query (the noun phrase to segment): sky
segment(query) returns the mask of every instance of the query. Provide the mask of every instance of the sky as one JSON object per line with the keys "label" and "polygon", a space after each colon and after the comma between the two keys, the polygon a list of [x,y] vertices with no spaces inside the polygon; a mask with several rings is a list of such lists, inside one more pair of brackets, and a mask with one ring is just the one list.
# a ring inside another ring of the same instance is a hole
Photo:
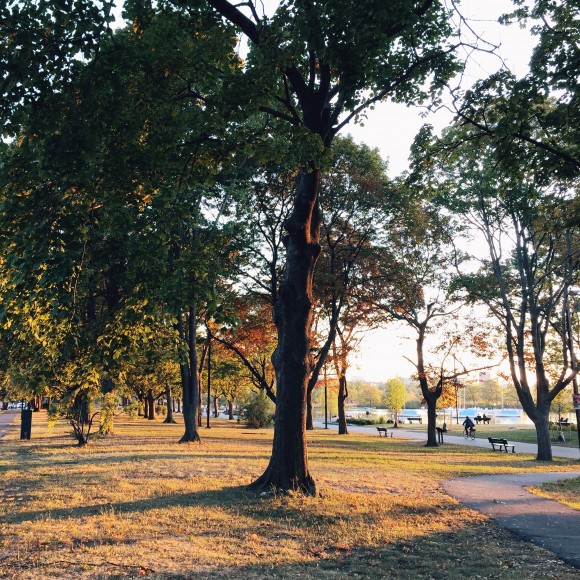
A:
{"label": "sky", "polygon": [[[516,76],[522,76],[527,72],[529,60],[535,41],[528,30],[517,25],[503,26],[497,22],[500,15],[509,11],[513,6],[509,0],[463,0],[460,5],[463,15],[472,20],[470,24],[483,38],[498,46],[499,57],[481,53],[470,58],[462,84],[466,89],[478,79],[485,78],[499,69],[503,62]],[[356,141],[378,148],[383,158],[388,159],[390,176],[394,177],[407,169],[410,147],[416,134],[423,124],[430,123],[438,130],[447,126],[452,119],[452,113],[445,109],[425,116],[425,109],[397,104],[379,104],[374,111],[370,111],[364,125],[351,125],[345,129],[344,134],[351,134]],[[369,332],[363,340],[358,353],[352,357],[352,364],[349,374],[349,379],[360,378],[375,382],[382,382],[395,376],[408,377],[414,373],[414,366],[403,357],[414,359],[415,349],[415,336],[413,331],[398,323],[389,328]]]}

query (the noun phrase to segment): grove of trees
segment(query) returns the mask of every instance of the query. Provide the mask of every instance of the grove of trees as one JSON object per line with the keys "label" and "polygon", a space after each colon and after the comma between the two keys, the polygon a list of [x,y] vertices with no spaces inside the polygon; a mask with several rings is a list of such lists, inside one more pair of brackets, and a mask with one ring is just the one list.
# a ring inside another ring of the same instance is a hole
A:
{"label": "grove of trees", "polygon": [[[578,70],[580,41],[577,10],[567,4],[515,1],[513,14],[503,15],[504,22],[531,21],[538,41],[526,77],[516,78],[504,69],[462,92],[452,91],[455,118],[440,135],[426,125],[413,143],[410,170],[392,179],[379,153],[340,134],[380,103],[437,105],[478,46],[464,37],[464,22],[455,4],[437,0],[401,0],[396,2],[287,0],[269,3],[216,0],[125,0],[120,14],[109,0],[13,0],[0,7],[0,119],[4,135],[0,148],[0,382],[4,399],[50,397],[52,417],[70,420],[79,444],[87,444],[98,409],[102,436],[114,430],[115,396],[142,401],[147,418],[154,418],[156,400],[163,399],[180,402],[184,426],[181,443],[199,442],[203,381],[208,378],[214,406],[222,396],[233,419],[233,406],[257,409],[267,423],[275,404],[272,455],[264,472],[250,487],[259,490],[317,492],[308,462],[307,429],[312,428],[312,396],[327,371],[336,377],[340,434],[346,434],[347,374],[353,353],[367,330],[400,322],[416,332],[415,374],[428,407],[428,445],[435,446],[436,404],[452,381],[507,359],[515,393],[537,431],[539,460],[552,460],[548,419],[552,403],[576,382],[579,319],[572,305],[580,277],[580,208],[577,192],[580,169]],[[397,412],[405,402],[400,383],[391,381],[386,395],[391,408]],[[486,362],[469,366],[462,359],[468,350]],[[396,139],[389,126],[384,126],[385,139]]]}

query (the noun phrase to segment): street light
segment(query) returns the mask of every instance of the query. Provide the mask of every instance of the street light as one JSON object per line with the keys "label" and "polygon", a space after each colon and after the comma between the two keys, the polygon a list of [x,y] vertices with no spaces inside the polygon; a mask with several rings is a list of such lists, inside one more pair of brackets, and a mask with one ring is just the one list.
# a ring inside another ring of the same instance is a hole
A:
{"label": "street light", "polygon": [[206,428],[211,428],[210,419],[210,414],[211,392],[211,338],[208,333],[208,349],[207,372],[208,373],[207,380],[207,387],[208,391],[207,398],[207,417]]}
{"label": "street light", "polygon": [[325,424],[325,429],[328,429],[328,407],[327,386],[327,369],[325,364],[324,367],[324,402]]}
{"label": "street light", "polygon": [[[572,321],[570,310],[569,296],[580,296],[580,287],[572,286],[568,286],[564,295],[565,303],[565,312],[566,324],[568,332],[568,341],[570,353],[570,360],[572,371],[575,371],[577,362],[575,357]],[[579,395],[579,390],[577,376],[574,376],[573,380],[574,406],[576,416],[576,420],[578,443],[580,450],[580,404],[578,403]]]}

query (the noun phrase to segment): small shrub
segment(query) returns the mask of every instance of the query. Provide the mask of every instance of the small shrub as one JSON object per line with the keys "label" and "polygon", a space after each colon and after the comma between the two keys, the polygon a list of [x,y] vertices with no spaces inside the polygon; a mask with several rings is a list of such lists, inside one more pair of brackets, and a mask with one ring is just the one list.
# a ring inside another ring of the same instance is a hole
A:
{"label": "small shrub", "polygon": [[112,392],[105,394],[101,402],[101,409],[99,427],[99,435],[103,436],[113,433],[114,412],[117,407],[119,400],[118,396]]}
{"label": "small shrub", "polygon": [[123,407],[123,411],[127,416],[131,418],[135,418],[138,416],[142,406],[140,402],[139,401],[135,401]]}
{"label": "small shrub", "polygon": [[156,405],[155,407],[155,411],[156,415],[166,416],[167,412],[167,408],[163,405]]}
{"label": "small shrub", "polygon": [[52,428],[58,419],[62,418],[66,419],[72,428],[71,434],[80,447],[88,444],[91,434],[91,430],[96,413],[93,408],[93,403],[88,392],[81,389],[68,391],[60,400],[54,402],[49,409],[48,415],[49,425]]}
{"label": "small shrub", "polygon": [[274,420],[273,404],[262,390],[260,393],[252,393],[249,400],[243,405],[240,412],[240,416],[246,423],[249,427],[259,428],[269,426],[273,424]]}

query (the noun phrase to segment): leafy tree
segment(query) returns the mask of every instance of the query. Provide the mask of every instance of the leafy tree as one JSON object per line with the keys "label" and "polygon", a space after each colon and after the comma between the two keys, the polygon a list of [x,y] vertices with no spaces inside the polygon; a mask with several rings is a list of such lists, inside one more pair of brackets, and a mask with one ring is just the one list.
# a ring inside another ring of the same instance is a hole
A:
{"label": "leafy tree", "polygon": [[386,406],[390,411],[395,413],[395,425],[397,425],[398,417],[397,419],[397,414],[402,410],[407,399],[407,394],[405,384],[399,377],[396,377],[388,380],[387,379],[385,395],[383,401]]}
{"label": "leafy tree", "polygon": [[215,394],[214,401],[221,397],[226,400],[228,407],[229,420],[234,420],[233,409],[234,402],[247,398],[249,392],[253,385],[246,368],[239,362],[239,358],[232,352],[222,346],[222,349],[213,349],[212,360],[212,388]]}
{"label": "leafy tree", "polygon": [[256,390],[263,390],[271,401],[276,404],[275,374],[271,362],[271,357],[275,347],[275,328],[271,319],[271,307],[251,295],[239,296],[233,303],[233,307],[235,312],[236,322],[234,326],[211,329],[212,338],[227,348],[236,355],[249,374],[250,381]]}
{"label": "leafy tree", "polygon": [[486,381],[482,386],[481,393],[481,399],[484,405],[491,407],[497,407],[501,406],[502,400],[502,388],[497,379],[491,379]]}
{"label": "leafy tree", "polygon": [[[461,304],[450,300],[451,273],[461,259],[453,244],[450,233],[456,226],[448,215],[441,213],[436,205],[425,196],[425,189],[416,189],[411,181],[399,184],[401,205],[394,211],[383,252],[381,268],[369,282],[376,287],[373,294],[375,307],[384,313],[385,321],[402,321],[416,332],[416,356],[414,360],[408,359],[415,367],[423,398],[427,404],[428,416],[428,431],[427,446],[437,446],[436,429],[436,412],[437,402],[446,387],[454,385],[457,378],[479,369],[469,369],[458,361],[458,353],[465,349],[485,351],[485,343],[475,328],[457,319]],[[436,335],[445,337],[428,351],[428,339]],[[430,363],[428,356],[439,362]]]}
{"label": "leafy tree", "polygon": [[[360,406],[379,406],[384,396],[384,391],[379,386],[369,383],[357,381],[353,381],[350,385],[349,390],[349,400]],[[336,385],[337,391],[338,389],[338,385]]]}
{"label": "leafy tree", "polygon": [[[185,441],[200,439],[193,425],[199,403],[195,353],[198,301],[206,305],[214,295],[219,268],[213,257],[225,258],[231,250],[224,231],[208,220],[220,191],[209,188],[218,161],[224,163],[223,138],[227,125],[221,113],[225,108],[217,94],[228,76],[235,75],[239,58],[232,52],[233,41],[216,22],[185,10],[136,11],[132,25],[98,41],[102,52],[88,52],[82,65],[74,62],[75,48],[65,45],[57,57],[70,60],[71,75],[53,78],[55,83],[66,81],[66,90],[50,92],[34,74],[27,82],[38,82],[42,100],[18,111],[19,138],[4,155],[8,169],[2,184],[4,199],[2,220],[11,225],[3,234],[5,252],[4,275],[13,282],[5,287],[5,305],[22,329],[27,324],[34,339],[54,350],[80,361],[79,349],[88,374],[101,373],[103,390],[111,390],[125,363],[129,364],[148,331],[148,324],[135,324],[135,319],[171,315],[182,342],[181,359],[184,399]],[[46,240],[41,245],[31,236],[30,219],[37,222],[37,232]],[[46,323],[42,338],[32,329],[41,319]],[[50,6],[40,2],[37,17],[43,19]],[[176,52],[168,41],[179,40],[180,52]],[[57,32],[65,36],[70,31],[64,27]]]}
{"label": "leafy tree", "polygon": [[[550,185],[545,185],[546,174],[541,168],[537,174],[533,156],[520,155],[512,157],[509,169],[497,165],[495,158],[497,152],[495,142],[486,138],[480,139],[465,127],[454,127],[445,138],[456,144],[452,152],[438,157],[435,181],[439,180],[441,197],[482,236],[487,247],[487,258],[479,258],[481,268],[474,274],[464,273],[456,280],[456,287],[462,290],[467,299],[485,304],[500,324],[510,369],[511,378],[524,411],[534,421],[538,443],[538,460],[552,460],[549,432],[549,410],[553,398],[569,384],[577,373],[570,348],[569,329],[562,316],[563,299],[569,287],[577,278],[580,261],[577,224],[573,218],[576,201],[562,182],[553,177]],[[548,362],[549,344],[554,338],[561,354],[559,370],[551,381]]]}
{"label": "leafy tree", "polygon": [[280,290],[274,309],[274,319],[278,332],[278,345],[273,358],[277,379],[277,410],[272,455],[266,472],[253,484],[253,488],[296,489],[313,493],[316,487],[308,469],[305,430],[305,412],[308,381],[312,369],[310,335],[313,302],[312,285],[314,270],[320,251],[320,213],[318,197],[324,154],[340,129],[374,103],[388,99],[411,103],[422,100],[442,86],[458,68],[452,55],[454,47],[448,39],[453,37],[446,8],[438,0],[408,1],[392,4],[336,2],[316,3],[299,0],[281,3],[271,17],[258,14],[255,1],[247,2],[248,13],[239,6],[226,0],[207,0],[207,4],[239,29],[249,39],[250,51],[246,72],[248,79],[258,79],[263,111],[288,123],[300,139],[301,161],[291,213],[285,224],[286,263]]}
{"label": "leafy tree", "polygon": [[540,0],[531,3],[515,0],[516,8],[513,13],[503,17],[503,22],[528,21],[533,22],[532,31],[539,39],[532,55],[529,74],[519,80],[505,70],[479,82],[465,94],[458,108],[458,121],[471,124],[474,134],[487,137],[493,141],[497,161],[508,169],[512,159],[524,155],[535,168],[536,175],[549,179],[551,175],[557,174],[562,178],[578,177],[580,166],[580,136],[578,132],[580,125],[579,88],[577,70],[580,53],[579,17],[577,7],[572,3],[547,2]]}
{"label": "leafy tree", "polygon": [[371,249],[378,230],[377,223],[381,220],[385,198],[386,166],[376,150],[357,145],[350,139],[337,139],[334,144],[331,163],[321,182],[320,193],[322,255],[318,262],[314,283],[316,301],[313,343],[313,367],[307,390],[307,429],[312,429],[311,393],[318,380],[320,372],[331,349],[333,362],[339,383],[338,408],[339,434],[347,434],[344,404],[348,396],[346,375],[349,363],[349,355],[359,344],[361,327],[372,326],[373,312],[370,301],[364,290],[364,280],[373,265],[375,256]]}
{"label": "leafy tree", "polygon": [[574,409],[572,401],[572,389],[569,387],[560,392],[554,399],[551,409],[557,414],[559,421],[563,414],[567,414],[573,412]]}
{"label": "leafy tree", "polygon": [[[336,345],[338,325],[342,324],[341,337],[341,383],[345,389],[348,357],[346,353],[354,347],[356,321],[360,326],[371,314],[360,287],[362,269],[367,268],[371,254],[368,249],[375,231],[374,221],[380,219],[385,180],[385,165],[376,151],[357,145],[350,139],[336,139],[328,170],[321,182],[320,198],[323,246],[326,250],[319,261],[315,284],[316,290],[315,331],[311,349],[313,362],[307,393],[307,429],[312,429],[311,395],[332,344]],[[242,218],[249,225],[252,241],[244,250],[248,260],[241,274],[250,294],[237,300],[239,325],[230,336],[221,332],[218,339],[238,355],[250,372],[257,387],[265,390],[271,400],[276,401],[270,370],[263,355],[256,358],[256,349],[266,337],[268,348],[275,344],[274,327],[265,308],[276,304],[281,277],[281,258],[284,234],[283,226],[294,194],[296,168],[287,164],[269,164],[263,169],[252,174],[250,186],[238,203]],[[339,417],[344,418],[344,406],[339,404]],[[347,427],[343,419],[339,431]],[[348,334],[351,345],[344,341]],[[257,335],[261,330],[263,339]]]}

